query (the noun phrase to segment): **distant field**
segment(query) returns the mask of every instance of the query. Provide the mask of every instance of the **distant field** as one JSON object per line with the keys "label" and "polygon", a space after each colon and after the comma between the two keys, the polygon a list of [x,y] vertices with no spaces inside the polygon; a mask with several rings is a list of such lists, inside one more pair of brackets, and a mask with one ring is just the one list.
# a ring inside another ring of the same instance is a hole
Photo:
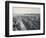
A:
{"label": "distant field", "polygon": [[25,15],[17,16],[13,17],[13,31],[22,30],[40,30],[40,14],[36,15],[35,14],[33,15]]}

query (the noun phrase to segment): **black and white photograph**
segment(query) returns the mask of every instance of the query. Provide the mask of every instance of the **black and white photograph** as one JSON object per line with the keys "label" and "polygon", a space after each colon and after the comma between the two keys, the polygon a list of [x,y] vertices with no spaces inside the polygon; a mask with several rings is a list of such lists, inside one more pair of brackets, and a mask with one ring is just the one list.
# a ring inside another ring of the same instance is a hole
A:
{"label": "black and white photograph", "polygon": [[44,25],[45,21],[44,18],[45,18],[44,14],[45,16],[45,4],[44,3],[40,3],[28,2],[24,2],[10,1],[6,1],[5,5],[5,9],[6,13],[5,11],[6,18],[5,16],[6,21],[4,22],[6,23],[5,26],[5,30],[6,34],[5,32],[6,37],[10,37],[19,36],[23,36],[36,35],[44,35],[45,33],[45,23]]}
{"label": "black and white photograph", "polygon": [[[24,31],[24,30],[40,30],[40,8],[32,8],[32,7],[21,7],[20,8],[18,7],[18,8],[15,8],[14,6],[13,11],[14,13],[13,13],[13,31],[22,31],[23,30]],[[18,14],[19,13],[19,10],[22,14]],[[30,14],[27,13],[32,12]],[[37,13],[35,14],[36,11]],[[30,11],[27,11],[30,10]],[[16,12],[15,11],[16,10]],[[17,10],[16,9],[17,9]],[[32,11],[31,10],[32,10]],[[17,13],[17,14],[16,13]],[[31,14],[32,13],[32,14]]]}

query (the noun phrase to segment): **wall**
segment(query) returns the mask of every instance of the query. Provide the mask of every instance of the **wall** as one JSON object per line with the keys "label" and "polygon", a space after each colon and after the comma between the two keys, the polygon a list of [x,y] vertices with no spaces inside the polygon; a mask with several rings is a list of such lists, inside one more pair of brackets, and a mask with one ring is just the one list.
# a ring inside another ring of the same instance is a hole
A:
{"label": "wall", "polygon": [[[7,38],[5,37],[5,2],[6,0],[0,0],[0,38]],[[37,35],[37,36],[24,36],[24,37],[9,37],[9,38],[46,38],[46,34],[45,35]],[[28,1],[28,2],[43,2],[46,3],[46,0],[20,0],[20,1]],[[46,9],[46,5],[45,5],[45,9]],[[19,1],[19,0],[16,0]],[[45,14],[46,15],[46,13]],[[45,24],[46,25],[46,23]],[[46,19],[46,18],[45,19]],[[45,21],[46,21],[46,20]],[[45,27],[46,27],[46,26]]]}

